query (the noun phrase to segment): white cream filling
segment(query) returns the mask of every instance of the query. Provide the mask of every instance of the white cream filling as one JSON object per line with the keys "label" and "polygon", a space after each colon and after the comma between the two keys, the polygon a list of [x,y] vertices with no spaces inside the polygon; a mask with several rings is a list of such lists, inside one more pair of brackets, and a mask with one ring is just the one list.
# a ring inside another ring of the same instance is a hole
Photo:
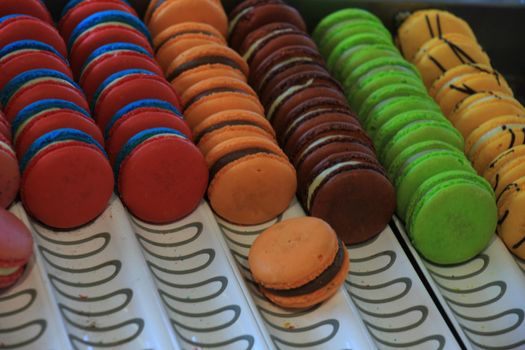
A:
{"label": "white cream filling", "polygon": [[3,56],[1,59],[1,61],[7,60],[10,57],[16,55],[20,53],[29,52],[40,51],[32,48],[28,48],[28,49],[17,50],[8,54]]}
{"label": "white cream filling", "polygon": [[12,149],[9,145],[2,141],[0,141],[0,150],[2,150],[11,155],[14,157],[15,157],[15,154]]}
{"label": "white cream filling", "polygon": [[331,70],[333,71],[337,71],[341,70],[341,66],[347,61],[349,57],[357,51],[364,47],[368,46],[367,45],[359,44],[358,45],[348,49],[345,51],[343,53],[337,60],[335,64],[335,67]]}
{"label": "white cream filling", "polygon": [[397,178],[399,176],[411,165],[415,160],[419,159],[425,155],[431,153],[438,151],[444,150],[446,149],[428,149],[430,150],[425,150],[415,154],[408,158],[402,165],[394,175],[393,173],[393,178]]}
{"label": "white cream filling", "polygon": [[[483,104],[488,103],[499,100],[504,100],[508,101],[512,104],[517,106],[515,101],[516,101],[512,96],[502,95],[488,95],[484,97],[476,100],[463,108],[460,102],[459,107],[456,113],[461,113],[466,112],[471,109],[473,109]],[[462,110],[464,109],[465,111]]]}
{"label": "white cream filling", "polygon": [[309,79],[305,84],[293,86],[277,97],[271,105],[268,112],[267,117],[267,119],[271,121],[275,112],[277,108],[281,103],[283,101],[288,97],[294,94],[295,92],[305,88],[313,84],[314,80],[315,79]]}
{"label": "white cream filling", "polygon": [[259,85],[259,88],[263,86],[272,74],[277,71],[282,67],[287,65],[291,63],[300,62],[310,62],[314,61],[310,58],[308,57],[296,57],[289,59],[282,62],[274,66],[267,72]]}
{"label": "white cream filling", "polygon": [[19,268],[20,267],[15,267],[13,268],[0,268],[0,276],[8,276],[16,272]]}
{"label": "white cream filling", "polygon": [[344,135],[340,135],[334,134],[336,135],[329,135],[318,139],[307,146],[301,153],[297,159],[298,159],[297,164],[300,164],[308,152],[324,142],[334,139],[340,138],[340,137]]}
{"label": "white cream filling", "polygon": [[[484,134],[479,138],[478,139],[471,148],[468,155],[470,159],[475,153],[476,155],[477,150],[486,142],[495,136],[503,131],[502,126],[497,127],[490,130]],[[505,124],[506,129],[521,129],[525,128],[525,124]]]}
{"label": "white cream filling", "polygon": [[88,33],[89,33],[95,30],[100,27],[111,25],[119,26],[121,27],[125,27],[131,29],[137,30],[136,28],[126,23],[114,21],[110,22],[105,22],[101,23],[89,28],[87,31],[81,33],[76,39],[77,41],[79,37],[84,36]]}
{"label": "white cream filling", "polygon": [[290,28],[286,28],[288,29],[283,29],[274,31],[263,37],[254,42],[246,52],[243,56],[244,60],[248,61],[254,53],[256,49],[258,49],[260,45],[266,41],[267,40],[277,36],[283,33],[291,32],[294,30]]}
{"label": "white cream filling", "polygon": [[332,173],[346,166],[363,164],[362,162],[356,161],[345,161],[347,162],[342,162],[334,165],[324,170],[313,180],[308,189],[307,200],[307,209],[310,210],[311,208],[311,203],[313,195],[324,179],[328,177]]}
{"label": "white cream filling", "polygon": [[58,78],[46,76],[47,77],[36,78],[38,79],[33,79],[27,82],[20,86],[19,87],[11,96],[11,97],[8,102],[10,101],[10,99],[14,97],[18,92],[27,87],[38,83],[44,81],[50,81],[63,83],[68,85],[72,87],[74,87],[74,85],[67,81],[60,78]]}
{"label": "white cream filling", "polygon": [[287,138],[289,133],[294,129],[296,125],[298,125],[303,122],[302,121],[306,119],[313,114],[322,113],[326,111],[330,111],[333,109],[327,108],[320,108],[306,113],[293,121],[286,130],[284,134],[285,135],[285,139]]}
{"label": "white cream filling", "polygon": [[252,7],[248,7],[240,12],[237,16],[234,17],[232,21],[230,21],[228,29],[228,36],[229,36],[241,18],[243,16],[247,13],[249,12],[254,8]]}

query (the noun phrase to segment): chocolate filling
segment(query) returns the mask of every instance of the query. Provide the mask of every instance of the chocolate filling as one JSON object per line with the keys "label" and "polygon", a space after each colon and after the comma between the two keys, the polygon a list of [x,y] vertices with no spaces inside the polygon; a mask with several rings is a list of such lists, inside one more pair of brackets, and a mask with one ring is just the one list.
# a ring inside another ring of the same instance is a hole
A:
{"label": "chocolate filling", "polygon": [[184,110],[191,106],[192,104],[205,97],[211,95],[215,93],[226,92],[232,92],[241,93],[245,95],[249,94],[245,91],[241,89],[234,88],[228,87],[216,87],[204,91],[196,95],[189,100],[183,107]]}
{"label": "chocolate filling", "polygon": [[178,67],[172,72],[168,75],[168,79],[170,82],[186,71],[196,68],[200,66],[212,64],[220,64],[224,65],[229,66],[240,71],[242,70],[239,65],[234,61],[226,57],[222,56],[208,56],[204,57],[200,57],[188,62],[182,64]]}
{"label": "chocolate filling", "polygon": [[203,137],[207,134],[224,127],[231,126],[237,126],[241,125],[254,126],[263,129],[261,126],[254,122],[243,120],[230,120],[228,121],[220,122],[210,126],[201,131],[195,138],[194,143],[198,144]]}
{"label": "chocolate filling", "polygon": [[338,240],[338,250],[334,259],[331,265],[325,269],[322,273],[313,280],[304,285],[296,288],[290,289],[275,289],[266,288],[264,289],[277,296],[290,297],[298,296],[312,293],[324,287],[330,283],[335,277],[339,272],[344,261],[344,250],[345,248],[341,240]]}
{"label": "chocolate filling", "polygon": [[269,154],[274,154],[276,153],[270,150],[258,147],[248,148],[234,151],[218,159],[210,168],[210,182],[214,178],[217,173],[228,164],[249,155],[260,153]]}
{"label": "chocolate filling", "polygon": [[162,47],[164,45],[168,42],[177,37],[188,34],[203,34],[209,36],[215,36],[210,32],[199,30],[186,30],[188,31],[183,31],[172,35],[168,37],[161,42],[159,44],[155,49],[155,53],[157,53]]}

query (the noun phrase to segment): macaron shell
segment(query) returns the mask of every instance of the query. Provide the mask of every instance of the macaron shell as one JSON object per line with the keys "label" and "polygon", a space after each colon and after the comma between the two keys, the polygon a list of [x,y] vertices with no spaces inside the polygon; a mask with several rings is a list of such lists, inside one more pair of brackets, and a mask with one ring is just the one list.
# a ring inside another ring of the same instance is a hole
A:
{"label": "macaron shell", "polygon": [[89,111],[89,106],[84,96],[80,90],[66,82],[42,80],[19,90],[13,95],[4,109],[7,119],[12,122],[17,114],[25,107],[34,102],[45,99],[61,99],[73,102],[84,109]]}
{"label": "macaron shell", "polygon": [[95,105],[94,112],[97,122],[101,129],[105,129],[106,124],[119,109],[134,101],[151,98],[162,100],[170,103],[180,110],[180,103],[178,97],[171,87],[163,78],[153,75],[133,75],[128,78],[126,77],[115,84],[105,89],[99,96]]}
{"label": "macaron shell", "polygon": [[374,21],[378,23],[382,23],[380,19],[370,12],[362,9],[356,8],[346,8],[334,12],[323,18],[318,24],[314,30],[312,34],[313,37],[316,42],[321,42],[324,38],[329,32],[334,30],[342,24],[358,20],[365,20]]}
{"label": "macaron shell", "polygon": [[67,142],[47,148],[31,160],[23,175],[21,190],[21,196],[24,206],[29,213],[40,221],[49,226],[56,228],[67,229],[74,228],[93,220],[105,210],[112,193],[114,184],[112,170],[107,159],[98,148],[79,142]]}
{"label": "macaron shell", "polygon": [[151,58],[139,53],[126,52],[113,54],[98,61],[92,63],[86,70],[82,72],[79,82],[89,101],[92,99],[95,92],[102,82],[111,75],[120,71],[130,69],[142,69],[147,70],[156,74],[160,77],[163,77],[163,72],[155,61]]}
{"label": "macaron shell", "polygon": [[490,182],[492,188],[495,188],[499,181],[499,177],[497,174],[502,168],[506,167],[507,164],[517,158],[525,157],[525,145],[518,145],[511,148],[497,156],[490,164],[482,175],[486,179]]}
{"label": "macaron shell", "polygon": [[174,39],[164,44],[160,47],[157,47],[156,57],[157,61],[162,68],[164,72],[167,72],[170,65],[178,56],[182,54],[186,51],[193,48],[198,46],[214,44],[219,45],[224,45],[224,39],[220,39],[215,37],[210,36],[193,38],[189,37],[189,35],[185,35],[184,37],[177,40]]}
{"label": "macaron shell", "polygon": [[525,204],[525,196],[523,191],[515,191],[510,199],[508,204],[505,207],[505,215],[499,219],[501,223],[498,226],[498,234],[512,253],[522,259],[525,258],[525,233],[523,230],[524,225],[523,220],[522,209]]}
{"label": "macaron shell", "polygon": [[45,5],[42,1],[38,0],[28,0],[24,1],[14,0],[3,0],[2,5],[0,9],[0,18],[7,15],[20,14],[27,15],[38,18],[47,23],[54,26],[54,22],[50,14]]}
{"label": "macaron shell", "polygon": [[513,128],[514,129],[520,125],[525,125],[525,118],[513,115],[502,115],[504,116],[495,117],[491,118],[483,124],[479,124],[477,128],[471,133],[469,137],[465,142],[465,153],[470,156],[473,154],[480,145],[478,144],[490,135],[486,135],[491,132],[495,132],[500,128],[502,132],[509,128]]}
{"label": "macaron shell", "polygon": [[525,176],[525,156],[521,156],[523,157],[518,157],[509,161],[502,167],[498,171],[496,180],[494,184],[494,190],[497,198],[502,192],[505,188],[516,181]]}
{"label": "macaron shell", "polygon": [[6,210],[0,208],[0,246],[4,248],[0,250],[0,268],[7,265],[16,266],[24,265],[29,259],[33,252],[33,242],[31,233],[25,224],[13,214]]}
{"label": "macaron shell", "polygon": [[454,67],[446,71],[440,75],[438,79],[436,79],[429,89],[429,95],[434,98],[447,86],[452,82],[460,78],[471,74],[482,73],[492,74],[499,78],[500,74],[491,67],[487,65],[471,63],[466,63]]}
{"label": "macaron shell", "polygon": [[227,34],[228,20],[221,4],[215,1],[207,0],[203,1],[183,0],[165,1],[153,12],[149,21],[148,25],[153,37],[154,37],[171,25],[183,22],[200,22],[208,24],[216,28],[225,38]]}
{"label": "macaron shell", "polygon": [[12,149],[10,149],[10,146],[2,141],[0,141],[0,167],[2,170],[0,173],[0,208],[6,208],[13,202],[17,195],[20,184],[20,174],[17,160]]}
{"label": "macaron shell", "polygon": [[485,171],[492,161],[500,154],[516,145],[525,144],[525,128],[522,126],[515,128],[508,128],[500,132],[481,145],[478,149],[470,158],[475,169],[481,174]]}
{"label": "macaron shell", "polygon": [[240,137],[261,137],[273,142],[276,143],[276,142],[272,135],[268,133],[262,129],[254,126],[233,126],[226,129],[218,130],[209,134],[202,138],[198,144],[197,144],[202,153],[206,155],[215,147],[221,143],[230,140]]}
{"label": "macaron shell", "polygon": [[65,43],[56,29],[52,25],[34,17],[26,16],[21,15],[21,16],[10,18],[3,22],[0,26],[0,47],[3,47],[10,43],[21,40],[31,40],[40,41],[49,45],[56,49],[63,57],[67,57],[67,51]]}
{"label": "macaron shell", "polygon": [[30,121],[28,125],[23,126],[23,130],[20,131],[16,138],[15,147],[16,151],[21,159],[32,143],[41,136],[56,129],[65,128],[69,128],[79,130],[85,132],[97,141],[100,145],[104,145],[104,140],[101,131],[92,119],[86,117],[80,113],[75,111],[62,109],[63,110],[54,110],[38,116],[34,121]]}
{"label": "macaron shell", "polygon": [[366,46],[360,47],[360,49],[355,52],[342,63],[341,76],[343,80],[350,76],[353,71],[362,65],[366,63],[375,59],[384,57],[393,58],[398,58],[402,57],[397,49],[393,46],[389,44],[372,44]]}
{"label": "macaron shell", "polygon": [[96,49],[106,44],[121,42],[134,44],[143,48],[153,55],[153,51],[147,38],[139,31],[128,27],[108,24],[94,29],[85,34],[82,34],[75,42],[70,51],[70,62],[73,73],[78,77],[81,68],[90,54]]}
{"label": "macaron shell", "polygon": [[0,70],[2,73],[0,76],[0,90],[2,90],[9,81],[18,75],[26,71],[36,69],[50,69],[58,71],[73,79],[73,78],[70,68],[64,60],[51,52],[40,50],[38,51],[31,51],[16,53],[0,62]]}
{"label": "macaron shell", "polygon": [[175,221],[191,213],[199,204],[205,192],[208,181],[208,170],[202,154],[190,141],[177,137],[161,137],[150,139],[139,145],[129,154],[120,167],[118,186],[120,195],[124,203],[131,213],[144,221],[160,224]]}
{"label": "macaron shell", "polygon": [[282,297],[274,294],[263,288],[261,288],[261,292],[270,300],[276,304],[286,308],[294,308],[303,309],[320,303],[332,297],[340,288],[345,281],[348,273],[350,262],[348,251],[344,248],[344,253],[343,264],[340,270],[331,282],[324,287],[312,293],[294,297]]}
{"label": "macaron shell", "polygon": [[209,66],[196,68],[182,74],[171,81],[171,85],[178,95],[183,95],[186,90],[205,79],[225,77],[238,79],[246,82],[246,76],[240,71],[227,66],[219,65],[211,65]]}
{"label": "macaron shell", "polygon": [[59,31],[66,42],[68,41],[71,34],[79,23],[91,15],[99,12],[111,10],[116,10],[126,12],[135,16],[137,16],[135,10],[124,1],[116,0],[89,0],[80,2],[62,16],[58,24]]}
{"label": "macaron shell", "polygon": [[109,135],[106,148],[108,152],[112,165],[118,153],[130,138],[142,131],[153,128],[162,127],[178,130],[191,140],[192,133],[187,123],[181,118],[167,111],[149,108],[143,108],[129,113],[122,117],[122,121],[117,121],[112,128]]}
{"label": "macaron shell", "polygon": [[0,135],[3,135],[6,139],[11,140],[11,127],[9,123],[0,109]]}

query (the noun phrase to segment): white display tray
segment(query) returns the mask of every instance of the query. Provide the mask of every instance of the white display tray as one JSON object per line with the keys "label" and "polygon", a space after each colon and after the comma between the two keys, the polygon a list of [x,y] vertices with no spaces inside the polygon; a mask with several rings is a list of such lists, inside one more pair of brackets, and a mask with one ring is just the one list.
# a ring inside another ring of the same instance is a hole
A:
{"label": "white display tray", "polygon": [[409,349],[507,349],[525,347],[525,325],[523,321],[525,306],[525,275],[497,237],[483,254],[469,263],[453,267],[438,267],[421,260],[407,242],[399,221],[395,221],[373,240],[357,246],[348,247],[351,264],[345,286],[329,301],[307,310],[284,310],[268,302],[253,284],[247,263],[247,256],[251,243],[265,228],[282,219],[305,215],[297,201],[282,215],[271,222],[253,227],[240,227],[216,218],[204,201],[193,214],[176,223],[160,226],[147,224],[130,217],[117,197],[113,197],[106,212],[94,222],[80,229],[68,232],[51,230],[29,219],[19,202],[10,209],[31,228],[35,241],[35,254],[24,275],[16,285],[0,292],[0,349],[177,349]]}

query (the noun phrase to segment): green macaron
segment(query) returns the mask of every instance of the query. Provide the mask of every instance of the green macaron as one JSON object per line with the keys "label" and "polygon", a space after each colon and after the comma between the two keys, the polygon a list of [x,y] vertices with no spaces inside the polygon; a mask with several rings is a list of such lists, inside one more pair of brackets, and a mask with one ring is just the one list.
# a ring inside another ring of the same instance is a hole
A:
{"label": "green macaron", "polygon": [[409,202],[420,185],[426,180],[435,175],[446,171],[455,170],[461,170],[475,172],[465,155],[457,151],[443,150],[441,151],[423,151],[410,157],[399,170],[395,180],[395,184],[397,196],[397,212],[399,217],[406,221],[406,214]]}
{"label": "green macaron", "polygon": [[396,84],[404,84],[419,87],[421,91],[426,91],[426,88],[420,78],[410,72],[400,71],[396,71],[390,72],[386,71],[382,71],[371,75],[366,75],[360,78],[356,83],[351,93],[347,94],[347,98],[351,105],[355,107],[360,106],[367,97],[377,90],[384,86]]}
{"label": "green macaron", "polygon": [[364,124],[364,126],[368,133],[373,137],[381,125],[382,125],[398,114],[414,110],[430,110],[438,112],[441,112],[440,108],[435,102],[435,101],[428,96],[402,96],[400,97],[395,97],[384,100],[370,112]]}
{"label": "green macaron", "polygon": [[388,168],[387,171],[391,179],[394,179],[398,177],[399,171],[411,157],[422,152],[438,151],[445,150],[455,151],[461,153],[455,147],[447,143],[440,141],[432,140],[430,141],[426,141],[420,142],[408,147],[398,154],[392,162]]}
{"label": "green macaron", "polygon": [[381,20],[373,14],[365,10],[354,8],[347,8],[334,12],[327,16],[322,19],[313,31],[312,36],[315,42],[319,43],[323,41],[325,34],[335,27],[339,26],[346,23],[358,20],[366,20],[376,22],[382,24]]}
{"label": "green macaron", "polygon": [[449,122],[443,121],[424,121],[418,122],[416,121],[405,126],[395,134],[395,136],[389,141],[380,155],[380,159],[385,167],[388,168],[397,155],[402,152],[406,148],[419,142],[434,140],[442,141],[450,144],[455,147],[460,151],[463,151],[464,143],[463,137],[455,128],[451,126]]}
{"label": "green macaron", "polygon": [[352,105],[353,110],[357,110],[360,120],[365,121],[370,113],[375,108],[380,108],[382,102],[390,98],[404,96],[426,96],[428,95],[425,89],[417,85],[397,83],[399,84],[394,84],[386,85],[372,92],[363,102],[358,105]]}
{"label": "green macaron", "polygon": [[402,57],[400,53],[396,47],[392,45],[388,44],[374,44],[361,48],[356,52],[346,59],[342,64],[342,68],[339,73],[343,81],[347,77],[356,69],[363,64],[378,58],[393,57]]}
{"label": "green macaron", "polygon": [[419,77],[420,75],[416,67],[402,58],[394,56],[395,57],[382,57],[376,58],[359,66],[348,75],[349,76],[344,77],[343,85],[347,93],[351,93],[357,81],[362,77],[366,75],[372,75],[384,71],[397,71],[412,72]]}
{"label": "green macaron", "polygon": [[328,57],[327,62],[327,66],[331,72],[335,75],[335,77],[341,80],[342,77],[340,73],[347,59],[355,53],[371,44],[391,44],[390,39],[371,33],[365,33],[359,34],[347,38],[338,44],[332,51]]}
{"label": "green macaron", "polygon": [[333,26],[331,29],[327,31],[323,38],[319,43],[319,50],[324,57],[329,56],[330,54],[338,44],[347,38],[360,34],[368,33],[384,37],[393,43],[392,37],[389,31],[381,24],[374,21],[360,19],[362,20],[355,20],[341,23],[340,25]]}
{"label": "green macaron", "polygon": [[440,112],[432,110],[413,110],[396,115],[390,119],[379,128],[373,139],[376,149],[380,154],[386,145],[395,135],[395,134],[405,126],[416,121],[426,121],[435,120],[448,122],[445,116]]}
{"label": "green macaron", "polygon": [[488,183],[482,178],[468,171],[448,171],[436,175],[423,182],[412,197],[407,210],[407,227],[409,236],[414,246],[422,256],[433,263],[444,264],[456,264],[465,262],[476,256],[489,244],[497,225],[497,209],[494,195]]}

